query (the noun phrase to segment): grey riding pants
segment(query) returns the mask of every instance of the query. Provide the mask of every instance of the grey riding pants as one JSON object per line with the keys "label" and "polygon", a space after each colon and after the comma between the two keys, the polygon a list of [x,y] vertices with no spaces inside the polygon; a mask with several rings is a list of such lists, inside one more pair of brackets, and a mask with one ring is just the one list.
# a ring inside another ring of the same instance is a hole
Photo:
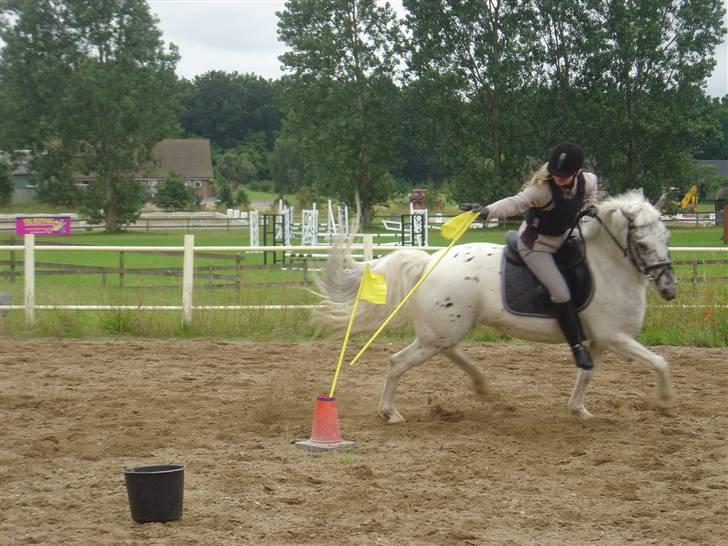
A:
{"label": "grey riding pants", "polygon": [[555,303],[563,303],[569,301],[571,297],[569,289],[561,273],[555,263],[553,254],[549,252],[530,249],[525,246],[519,238],[518,245],[518,250],[521,257],[528,267],[548,291],[551,299]]}

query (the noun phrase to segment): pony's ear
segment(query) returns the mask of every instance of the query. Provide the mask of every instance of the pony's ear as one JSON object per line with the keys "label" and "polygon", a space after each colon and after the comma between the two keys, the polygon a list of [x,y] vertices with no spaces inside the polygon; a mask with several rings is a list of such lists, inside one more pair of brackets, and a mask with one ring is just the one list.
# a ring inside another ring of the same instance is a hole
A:
{"label": "pony's ear", "polygon": [[623,213],[626,217],[632,221],[636,221],[635,220],[642,207],[639,203],[629,203],[621,209]]}

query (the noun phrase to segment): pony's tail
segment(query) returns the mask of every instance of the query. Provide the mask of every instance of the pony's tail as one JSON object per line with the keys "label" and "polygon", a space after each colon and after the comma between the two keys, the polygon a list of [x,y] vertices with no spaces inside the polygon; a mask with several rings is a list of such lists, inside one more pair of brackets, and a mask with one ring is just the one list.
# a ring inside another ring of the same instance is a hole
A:
{"label": "pony's tail", "polygon": [[[333,244],[326,263],[323,277],[315,277],[318,294],[326,308],[315,311],[313,317],[318,326],[318,331],[343,330],[347,326],[363,273],[365,264],[352,260],[350,246],[340,239]],[[360,301],[354,321],[352,332],[374,331],[400,302],[419,279],[424,272],[431,256],[424,251],[411,249],[400,249],[383,258],[370,261],[369,265],[374,273],[384,274],[387,286],[387,304],[373,304],[366,301]],[[403,323],[407,317],[406,306],[389,322],[393,326]]]}

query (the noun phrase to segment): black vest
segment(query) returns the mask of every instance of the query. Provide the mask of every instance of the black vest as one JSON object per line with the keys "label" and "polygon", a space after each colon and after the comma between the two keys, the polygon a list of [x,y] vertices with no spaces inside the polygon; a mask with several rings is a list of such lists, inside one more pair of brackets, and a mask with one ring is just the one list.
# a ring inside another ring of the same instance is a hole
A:
{"label": "black vest", "polygon": [[570,199],[565,198],[561,190],[552,180],[548,181],[553,198],[544,207],[548,207],[552,202],[554,206],[551,210],[533,207],[527,210],[525,217],[528,228],[540,234],[549,235],[563,235],[576,221],[577,217],[583,206],[585,181],[584,176],[580,173],[577,179],[577,189],[575,197]]}

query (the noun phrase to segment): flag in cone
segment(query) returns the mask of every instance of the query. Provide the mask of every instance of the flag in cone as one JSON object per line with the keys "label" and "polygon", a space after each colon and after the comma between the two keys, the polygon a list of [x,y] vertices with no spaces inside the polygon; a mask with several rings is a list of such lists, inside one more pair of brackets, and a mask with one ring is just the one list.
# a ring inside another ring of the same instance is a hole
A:
{"label": "flag in cone", "polygon": [[338,417],[336,405],[336,398],[325,395],[321,395],[316,398],[316,402],[311,436],[309,440],[297,441],[295,446],[310,451],[320,452],[341,449],[352,449],[355,443],[351,441],[342,440],[338,422]]}
{"label": "flag in cone", "polygon": [[448,240],[458,240],[470,226],[480,213],[473,211],[467,211],[445,222],[441,227],[441,235]]}
{"label": "flag in cone", "polygon": [[311,439],[296,442],[296,446],[311,451],[326,451],[340,449],[350,449],[354,448],[354,442],[342,440],[339,429],[336,402],[334,392],[359,301],[364,300],[374,304],[385,304],[387,300],[387,287],[384,275],[372,272],[368,264],[366,265],[353,306],[347,329],[329,394],[317,396],[312,428]]}

